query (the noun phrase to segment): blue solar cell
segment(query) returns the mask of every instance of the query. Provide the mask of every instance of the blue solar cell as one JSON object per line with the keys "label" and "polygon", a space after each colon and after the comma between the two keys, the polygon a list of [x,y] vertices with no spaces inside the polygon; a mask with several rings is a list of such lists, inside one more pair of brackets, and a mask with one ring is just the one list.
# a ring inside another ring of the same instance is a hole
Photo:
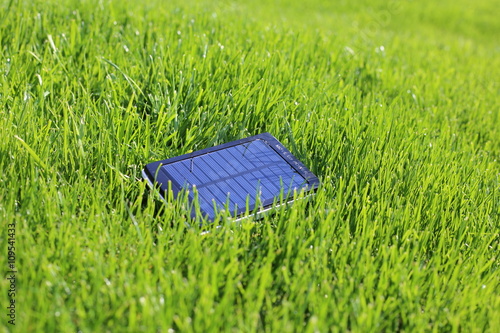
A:
{"label": "blue solar cell", "polygon": [[[190,200],[194,200],[193,187],[196,186],[200,210],[210,219],[215,218],[214,205],[219,209],[223,209],[227,204],[231,214],[244,212],[248,202],[250,210],[254,208],[258,196],[260,202],[268,206],[282,193],[286,196],[293,194],[294,190],[304,189],[310,191],[314,190],[318,186],[319,180],[308,170],[270,134],[266,133],[260,135],[166,160],[148,164],[144,171],[144,176],[152,183],[157,182],[163,190],[167,188],[165,184],[172,181],[175,194],[182,189],[190,191],[189,196]],[[158,172],[159,167],[163,172]]]}

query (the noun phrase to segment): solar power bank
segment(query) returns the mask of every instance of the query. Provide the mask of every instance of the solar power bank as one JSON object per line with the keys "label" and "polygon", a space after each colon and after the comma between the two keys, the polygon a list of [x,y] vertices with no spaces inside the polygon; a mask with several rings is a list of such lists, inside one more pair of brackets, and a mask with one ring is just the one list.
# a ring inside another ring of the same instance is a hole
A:
{"label": "solar power bank", "polygon": [[269,132],[171,158],[147,164],[142,172],[143,176],[152,187],[158,188],[163,198],[170,188],[175,198],[183,191],[191,204],[197,199],[197,205],[193,205],[189,214],[194,219],[196,215],[195,206],[199,207],[199,211],[208,221],[213,221],[220,210],[229,210],[231,217],[242,218],[249,212],[260,214],[272,208],[279,202],[290,202],[294,200],[294,192],[298,193],[304,191],[306,196],[312,194],[317,188],[319,184],[319,179],[296,158],[274,137]]}

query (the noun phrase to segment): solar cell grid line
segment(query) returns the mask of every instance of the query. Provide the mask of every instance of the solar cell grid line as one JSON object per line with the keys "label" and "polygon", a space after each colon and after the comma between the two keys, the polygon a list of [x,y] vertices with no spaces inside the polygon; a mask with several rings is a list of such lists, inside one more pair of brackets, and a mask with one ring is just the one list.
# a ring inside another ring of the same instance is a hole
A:
{"label": "solar cell grid line", "polygon": [[[237,198],[236,200],[240,208],[241,206],[242,208],[242,204],[246,204],[246,196],[244,185],[240,184],[235,180],[237,176],[238,173],[241,173],[235,168],[234,168],[232,164],[228,163],[226,163],[226,168],[230,171],[229,174],[233,176],[232,178],[225,180],[233,191],[231,193],[233,196],[233,200],[236,193]],[[226,158],[233,155],[230,155],[225,151],[221,151],[221,158]],[[227,153],[228,154],[223,154],[223,153]]]}
{"label": "solar cell grid line", "polygon": [[214,154],[207,154],[207,158],[206,160],[208,164],[216,170],[218,171],[218,173],[219,179],[230,176],[232,173],[227,170],[224,166],[223,160],[222,162],[220,158],[221,157]]}
{"label": "solar cell grid line", "polygon": [[[225,188],[223,191],[223,186],[222,182],[219,181],[221,180],[217,180],[213,182],[207,182],[204,184],[202,184],[198,187],[202,188],[207,187],[210,191],[216,195],[212,198],[216,200],[216,202],[221,202],[223,199],[225,203],[225,201],[227,196],[227,192]],[[218,186],[206,186],[206,183],[218,184]]]}
{"label": "solar cell grid line", "polygon": [[[174,176],[174,178],[187,180],[190,185],[203,184],[198,187],[199,192],[201,187],[206,186],[206,180],[211,179],[211,180],[216,179],[216,174],[212,172],[212,176],[208,178],[202,178],[201,180],[196,177],[197,172],[192,172],[194,168],[190,168],[189,172],[185,172],[183,175],[178,172],[175,167],[178,163],[178,165],[184,167],[184,171],[187,171],[187,165],[182,161],[165,166],[170,174]],[[208,168],[210,165],[210,163],[206,163],[202,160],[197,160],[195,167],[197,171],[200,168],[213,171],[214,168]],[[220,197],[221,191],[214,191],[214,189],[209,189],[207,194],[207,191],[202,191],[203,195],[201,198],[203,198],[206,196],[212,196],[215,198]],[[233,193],[233,198],[237,192],[231,190],[226,186],[222,189],[228,192]],[[229,175],[227,172],[223,171],[222,166],[216,164],[218,171],[222,171],[224,175]],[[219,202],[220,207],[221,202]],[[211,165],[213,167],[214,164]]]}
{"label": "solar cell grid line", "polygon": [[212,198],[216,200],[216,202],[220,204],[219,209],[223,208],[225,205],[227,201],[231,207],[231,203],[232,204],[234,200],[231,195],[232,190],[229,187],[225,181],[222,181],[218,182],[213,184],[215,185],[210,188],[216,189],[217,187],[220,191],[222,195]]}
{"label": "solar cell grid line", "polygon": [[[270,178],[274,179],[274,177],[282,178],[287,180],[292,178],[291,177],[287,172],[293,172],[293,170],[287,165],[283,165],[276,163],[278,164],[271,165],[267,168],[272,174],[267,177]],[[288,170],[285,168],[288,167]],[[285,183],[288,184],[288,182]]]}
{"label": "solar cell grid line", "polygon": [[257,158],[266,164],[267,161],[263,161],[261,157],[266,157],[270,158],[271,161],[275,162],[285,168],[287,168],[292,169],[289,164],[284,161],[283,159],[276,155],[270,155],[269,152],[270,154],[269,148],[266,150],[264,150],[264,147],[257,145],[254,147],[260,150],[260,154],[255,154],[256,158]]}
{"label": "solar cell grid line", "polygon": [[[254,178],[251,183],[250,180],[242,176],[238,176],[236,179],[241,183],[245,185],[246,185],[246,189],[250,188],[253,186],[256,190],[256,182],[260,179],[264,179],[265,175],[261,172],[259,171],[259,167],[255,168],[255,164],[250,161],[249,162],[254,168],[255,169],[248,170],[249,174],[254,176],[255,180]],[[274,194],[272,193],[276,191],[276,188],[274,188],[273,184],[267,184],[267,182],[262,182],[261,180],[261,188],[265,188],[264,189],[265,192],[266,190],[268,195],[272,195]],[[251,197],[251,204],[253,204],[255,199],[254,197]]]}
{"label": "solar cell grid line", "polygon": [[[225,192],[229,193],[230,202],[238,199],[238,197],[234,198],[238,194],[229,186],[228,186],[227,182],[223,180],[226,176],[227,177],[231,176],[231,174],[225,170],[221,164],[216,161],[218,151],[217,153],[207,154],[206,159],[199,164],[205,165],[215,174],[217,174],[217,177],[211,177],[212,181],[209,183],[219,183],[222,188]],[[207,186],[207,184],[203,184],[205,185],[200,186]]]}
{"label": "solar cell grid line", "polygon": [[[236,203],[241,207],[245,200],[240,196],[241,191],[235,191],[233,186],[229,185],[227,180],[222,179],[231,175],[231,173],[226,170],[221,163],[220,158],[221,152],[219,151],[205,155],[207,157],[204,164],[208,166],[211,169],[215,171],[218,175],[224,177],[211,182],[215,184],[218,183],[218,185],[223,191],[223,193],[227,193],[225,198],[226,200],[222,201],[223,197],[219,197],[218,204],[219,208],[225,205],[226,201],[229,197],[229,205],[232,209]],[[216,179],[216,177],[212,177],[212,179]],[[207,186],[207,184],[201,186]],[[211,192],[215,192],[212,189]],[[216,199],[217,197],[213,198]]]}
{"label": "solar cell grid line", "polygon": [[199,200],[198,201],[200,208],[200,210],[208,214],[210,218],[213,218],[214,213],[213,208],[212,210],[213,205],[212,201],[209,201],[203,198],[209,197],[214,195],[208,190],[210,189],[206,188],[200,188],[202,189],[197,189],[198,191],[198,196]]}
{"label": "solar cell grid line", "polygon": [[[259,151],[259,154],[257,154],[258,158],[260,158],[263,163],[266,164],[273,162],[282,162],[283,160],[281,157],[273,153],[272,149],[261,140],[257,140],[252,143],[254,148]],[[267,158],[269,160],[262,160],[263,157]]]}
{"label": "solar cell grid line", "polygon": [[[216,205],[219,210],[224,208],[226,204],[226,200],[228,203],[228,207],[230,210],[234,209],[234,205],[235,203],[233,199],[231,199],[231,196],[226,193],[222,196],[211,198],[206,198],[208,199],[212,199],[215,201]],[[218,186],[222,186],[219,184],[213,184],[212,186],[206,187],[212,191],[216,191],[215,190]]]}
{"label": "solar cell grid line", "polygon": [[205,172],[209,170],[203,168],[200,164],[201,164],[202,160],[202,156],[198,157],[195,157],[190,160],[190,164],[188,170],[188,172],[194,175],[200,180],[200,184],[213,180],[213,177]]}
{"label": "solar cell grid line", "polygon": [[[261,172],[257,173],[257,178],[252,182],[251,187],[247,189],[248,194],[251,194],[251,204],[254,204],[256,197],[256,193],[252,194],[250,188],[254,188],[254,192],[257,192],[257,181],[261,182],[260,187],[265,189],[268,182],[264,179],[274,179],[279,186],[273,189],[275,193],[269,192],[264,196],[264,200],[268,196],[279,195],[281,191],[281,185],[285,186],[284,191],[287,196],[290,190],[290,185],[291,177],[280,177],[284,170],[283,170],[286,166],[291,170],[284,160],[280,159],[279,157],[274,159],[268,159],[267,161],[263,161],[259,154],[267,154],[264,147],[262,147],[263,143],[259,140],[248,144],[243,151],[243,155],[246,155],[246,158],[251,161],[252,164],[264,167],[265,162],[271,162],[280,163],[279,167],[265,166],[274,174],[267,177]],[[208,163],[205,161],[200,161],[202,168],[208,166],[211,170],[209,173],[211,179],[218,179],[213,171],[214,164]],[[222,184],[224,190],[228,190],[231,207],[234,203],[234,197],[235,191],[232,191]],[[207,154],[207,158],[211,157],[219,152],[211,154]],[[224,204],[221,200],[218,200],[219,207]],[[229,175],[226,171],[221,174]],[[231,193],[233,193],[233,199],[231,199]],[[253,156],[253,161],[249,158]],[[211,181],[214,183],[217,181],[213,180]],[[216,166],[221,167],[218,163]],[[210,191],[214,194],[214,190]]]}
{"label": "solar cell grid line", "polygon": [[200,183],[200,179],[194,174],[189,171],[189,161],[181,161],[170,164],[167,164],[162,167],[162,169],[169,173],[178,184],[181,185],[186,182],[190,185]]}
{"label": "solar cell grid line", "polygon": [[[280,177],[279,177],[275,175],[268,175],[267,177],[263,177],[262,180],[266,185],[271,183],[274,188],[273,187],[273,191],[272,195],[278,195],[282,191],[280,190],[286,191],[286,183],[281,181]],[[269,170],[265,170],[269,172],[270,168]]]}
{"label": "solar cell grid line", "polygon": [[238,171],[239,172],[246,170],[245,166],[241,163],[241,161],[239,154],[236,149],[231,149],[231,148],[226,150],[227,153],[232,156],[232,159],[229,159],[228,161],[234,169]]}
{"label": "solar cell grid line", "polygon": [[[220,196],[218,201],[215,197],[219,209],[222,209],[225,205],[227,198],[229,198],[229,209],[236,209],[233,207],[237,204],[241,208],[246,206],[246,198],[247,194],[250,194],[250,205],[254,205],[256,195],[252,195],[251,189],[247,187],[247,191],[242,187],[240,191],[236,191],[234,187],[229,186],[227,182],[230,179],[222,179],[218,181],[214,181],[210,184],[204,185],[210,187],[211,191],[213,192],[212,188],[216,186],[221,187],[224,191],[228,191],[224,201],[222,196]],[[257,192],[257,184],[247,183],[254,188],[253,192]],[[229,173],[225,172],[223,173],[229,176]],[[245,199],[241,198],[245,195]],[[217,166],[221,166],[217,164]]]}
{"label": "solar cell grid line", "polygon": [[[293,170],[285,161],[281,159],[281,161],[276,161],[276,163],[272,165],[271,165],[267,168],[272,172],[274,176],[287,176],[287,172],[293,172]],[[263,164],[264,163],[258,154],[257,156],[256,154],[256,158],[260,160]],[[288,177],[284,179],[288,180]],[[286,181],[285,184],[289,184]]]}
{"label": "solar cell grid line", "polygon": [[268,176],[267,178],[263,170],[257,170],[251,173],[251,174],[253,181],[253,183],[260,181],[261,190],[263,188],[268,191],[265,197],[272,196],[275,194],[273,193],[279,192],[280,188],[279,189],[279,184],[273,183],[268,181]]}
{"label": "solar cell grid line", "polygon": [[[264,173],[264,169],[270,167],[265,165],[264,166],[263,162],[255,158],[251,160],[248,157],[249,152],[247,152],[246,160],[247,160],[249,164],[253,165],[254,168],[248,171],[253,175],[255,179],[253,179],[251,183],[249,182],[250,187],[256,188],[256,183],[259,179],[261,182],[261,186],[267,187],[268,188],[272,191],[273,191],[272,186],[270,189],[266,183],[262,184],[262,180],[267,178],[267,177]],[[247,188],[248,192],[249,188]]]}
{"label": "solar cell grid line", "polygon": [[[274,165],[269,168],[271,172],[273,172],[277,177],[281,177],[284,184],[288,185],[286,186],[291,186],[295,185],[295,187],[300,187],[302,182],[304,181],[304,178],[299,175],[295,174],[291,168],[287,165],[288,169],[287,171],[284,166],[278,165]],[[293,172],[290,174],[288,173]]]}
{"label": "solar cell grid line", "polygon": [[[202,184],[209,179],[202,174],[195,175],[197,174],[192,172],[190,166],[188,167],[189,163],[185,163],[185,161],[181,161],[175,163],[163,166],[173,177],[173,180],[177,180],[177,183],[181,185],[186,183],[187,180],[187,186],[182,188],[188,189],[192,188],[192,185]],[[221,192],[217,191],[213,192],[207,189],[201,192],[204,194],[200,197],[200,201],[207,201],[203,199],[210,196],[213,197],[221,196]],[[190,190],[189,196],[192,200],[194,197],[193,192]],[[179,170],[185,171],[182,174]],[[211,200],[209,202],[211,205]],[[199,204],[202,205],[202,202]]]}
{"label": "solar cell grid line", "polygon": [[244,176],[251,173],[251,172],[258,171],[266,170],[273,165],[268,165],[266,166],[249,169],[242,172],[231,174],[229,176],[220,178],[215,180],[208,181],[198,186],[207,186],[229,179],[241,176]]}
{"label": "solar cell grid line", "polygon": [[[245,191],[243,187],[241,191],[236,191],[234,187],[230,186],[229,185],[227,181],[231,179],[226,177],[230,176],[230,174],[224,171],[220,173],[222,174],[220,175],[227,175],[227,176],[219,179],[219,180],[211,182],[210,184],[205,185],[203,186],[208,186],[211,188],[217,186],[222,187],[228,193],[230,205],[232,206],[237,202],[239,202],[239,206],[241,207],[243,199],[241,196],[243,195],[242,192]],[[220,197],[220,204],[224,205],[226,201],[222,202],[222,197]],[[218,167],[221,168],[220,165],[217,164]]]}
{"label": "solar cell grid line", "polygon": [[[259,185],[260,201],[262,203],[269,199],[274,197],[275,193],[279,192],[278,187],[274,186],[276,185],[268,182],[260,171],[256,171],[258,172],[253,173],[256,177],[256,181]],[[257,200],[255,196],[252,197],[253,203]]]}
{"label": "solar cell grid line", "polygon": [[237,204],[239,208],[241,208],[246,206],[246,202],[248,195],[242,185],[238,183],[236,178],[232,179],[227,180],[227,181],[229,185],[234,191],[237,195],[238,199],[234,201],[236,205]]}
{"label": "solar cell grid line", "polygon": [[241,164],[239,167],[236,165],[238,161],[236,159],[231,153],[232,148],[227,148],[229,149],[219,151],[220,153],[218,157],[219,162],[219,158],[223,164],[224,162],[224,167],[229,168],[230,172],[234,174],[241,172]]}
{"label": "solar cell grid line", "polygon": [[211,182],[216,181],[220,178],[220,174],[217,171],[219,170],[214,169],[212,165],[209,164],[209,154],[206,155],[201,157],[194,158],[193,163],[193,168],[196,168],[196,172],[193,173],[197,174],[201,174],[207,177],[207,182]]}
{"label": "solar cell grid line", "polygon": [[257,167],[262,167],[266,165],[264,161],[263,162],[259,156],[260,152],[257,148],[256,146],[257,145],[252,142],[247,146],[244,152],[245,158],[250,161],[254,163]]}
{"label": "solar cell grid line", "polygon": [[[161,191],[165,192],[170,182],[174,197],[183,189],[188,190],[188,197],[191,202],[195,199],[193,187],[197,189],[200,211],[211,222],[215,217],[214,204],[218,210],[223,209],[227,206],[232,216],[243,214],[246,210],[247,200],[251,211],[255,208],[258,196],[260,209],[269,209],[282,192],[286,201],[294,200],[291,196],[295,190],[305,189],[307,194],[313,193],[319,185],[319,180],[278,141],[268,133],[262,134],[184,155],[148,164],[143,171],[143,175],[150,185],[158,184]],[[194,211],[190,211],[192,219],[196,215]]]}
{"label": "solar cell grid line", "polygon": [[235,203],[239,203],[240,208],[242,204],[242,202],[246,202],[246,196],[244,187],[236,182],[235,181],[235,177],[228,173],[227,173],[229,178],[226,177],[221,179],[220,182],[227,186],[230,200],[231,201]]}
{"label": "solar cell grid line", "polygon": [[[279,196],[282,190],[285,196],[289,193],[289,179],[281,176],[282,175],[271,175],[264,178],[264,184],[273,184],[275,187],[274,192],[271,196]],[[268,169],[271,170],[271,168]]]}
{"label": "solar cell grid line", "polygon": [[[255,203],[256,198],[256,194],[258,191],[261,195],[260,199],[267,198],[273,195],[274,190],[272,184],[267,184],[262,173],[259,171],[255,171],[251,173],[250,174],[252,181],[253,182],[249,182],[249,184],[253,184],[254,189],[253,193],[249,193],[250,195],[252,205],[254,203]],[[252,185],[249,186],[250,189]]]}
{"label": "solar cell grid line", "polygon": [[[247,161],[248,159],[248,164],[252,166],[252,168],[248,168],[248,166],[245,168],[242,163],[241,165],[241,169],[245,170],[248,173],[252,172],[253,169],[258,169],[263,166],[261,165],[257,165],[251,160],[249,160],[248,155],[245,157]],[[243,178],[248,185],[250,187],[254,187],[252,188],[256,189],[256,185],[255,182],[250,183],[248,179],[247,178]],[[247,192],[249,188],[247,186]],[[241,155],[244,156],[244,154]],[[241,149],[240,152],[241,154]],[[245,152],[244,150],[243,152]],[[236,153],[238,153],[237,151]]]}
{"label": "solar cell grid line", "polygon": [[250,162],[251,163],[256,167],[260,167],[264,165],[264,163],[254,156],[255,152],[252,148],[252,143],[248,143],[250,144],[239,146],[237,146],[238,152],[241,153],[243,159]]}
{"label": "solar cell grid line", "polygon": [[190,185],[198,183],[200,181],[192,174],[188,174],[186,168],[184,168],[184,161],[175,163],[163,166],[162,169],[169,174],[171,180],[176,181],[177,184],[183,188]]}
{"label": "solar cell grid line", "polygon": [[[229,175],[217,161],[219,157],[220,153],[218,152],[211,153],[195,158],[193,163],[195,171],[193,172],[197,173],[200,172],[200,166],[202,171],[208,164],[208,168],[203,170],[217,171],[219,173],[212,174],[211,172],[210,177],[212,181],[217,179],[221,177],[221,175]],[[201,167],[200,165],[201,162]]]}
{"label": "solar cell grid line", "polygon": [[[259,142],[262,146],[263,144],[260,140],[258,141],[249,143],[245,148],[243,153],[252,164],[261,166],[266,162],[271,162],[280,163],[279,168],[277,165],[265,166],[274,174],[267,178],[261,171],[257,181],[262,181],[260,186],[265,188],[268,182],[262,180],[271,178],[278,182],[285,187],[284,191],[287,195],[290,190],[290,186],[289,182],[292,178],[288,177],[282,177],[284,166],[291,170],[290,166],[286,164],[286,162],[279,158],[263,161],[259,154],[268,154],[261,145],[259,148]],[[213,183],[217,182],[218,176],[223,175],[230,175],[217,163],[210,163],[216,160],[212,157],[220,152],[215,152],[210,154],[207,154],[205,159],[199,158],[195,158],[195,169],[201,168]],[[222,202],[222,195],[228,192],[230,205],[233,206],[238,198],[233,198],[239,193],[229,188],[224,182],[219,185],[222,187],[220,192],[211,186],[210,191],[213,195],[216,202],[220,209],[226,202]],[[274,187],[275,195],[279,195],[281,191],[281,187]],[[251,204],[255,203],[256,195],[251,195]],[[254,186],[256,193],[257,191],[257,182],[252,182]],[[249,159],[252,155],[254,157],[253,162]],[[273,195],[273,192],[268,192],[267,195]],[[251,193],[250,188],[247,188],[247,192]],[[231,192],[234,196],[231,199]],[[213,161],[208,161],[209,158]]]}

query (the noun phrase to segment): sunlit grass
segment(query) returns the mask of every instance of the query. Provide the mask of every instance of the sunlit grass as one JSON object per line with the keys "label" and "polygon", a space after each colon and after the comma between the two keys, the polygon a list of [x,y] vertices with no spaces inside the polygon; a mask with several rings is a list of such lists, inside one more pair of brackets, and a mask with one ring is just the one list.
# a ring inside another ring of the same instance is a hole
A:
{"label": "sunlit grass", "polygon": [[[429,2],[282,1],[247,2],[138,1],[126,2],[94,1],[4,1],[0,3],[0,214],[1,225],[16,222],[17,286],[17,321],[14,329],[2,315],[1,327],[8,331],[72,332],[263,331],[496,331],[500,325],[499,231],[500,212],[499,25],[496,2],[443,1],[439,5]],[[205,227],[185,225],[185,202],[169,199],[163,204],[140,178],[144,164],[264,132],[272,133],[321,179],[322,184],[313,200],[299,200],[290,207],[284,206],[262,220]],[[6,271],[7,231],[0,233],[0,267]],[[0,305],[7,305],[7,280],[2,280]]]}

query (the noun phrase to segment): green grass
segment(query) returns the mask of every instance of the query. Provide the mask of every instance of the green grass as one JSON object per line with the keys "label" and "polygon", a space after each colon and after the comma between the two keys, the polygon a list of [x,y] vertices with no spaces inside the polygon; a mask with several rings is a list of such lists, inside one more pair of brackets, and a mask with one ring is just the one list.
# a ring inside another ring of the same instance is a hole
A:
{"label": "green grass", "polygon": [[[497,1],[356,1],[158,1],[19,1],[0,1],[0,224],[0,268],[7,273],[8,223],[16,223],[17,313],[15,328],[7,322],[8,280],[0,280],[1,330],[17,332],[186,332],[249,331],[299,332],[354,331],[497,331],[500,326],[500,87],[500,45]],[[267,131],[276,136],[322,180],[316,197],[308,203],[303,201],[255,223],[231,224],[202,237],[199,228],[187,228],[181,202],[158,203],[139,175],[144,164]]]}

